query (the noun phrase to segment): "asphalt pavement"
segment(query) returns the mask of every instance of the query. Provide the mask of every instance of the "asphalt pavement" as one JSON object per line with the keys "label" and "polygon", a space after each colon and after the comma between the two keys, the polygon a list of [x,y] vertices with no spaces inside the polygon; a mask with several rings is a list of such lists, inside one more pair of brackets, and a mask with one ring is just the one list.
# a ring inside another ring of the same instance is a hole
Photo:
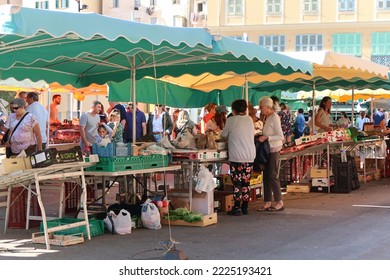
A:
{"label": "asphalt pavement", "polygon": [[135,229],[128,235],[113,235],[107,232],[103,235],[93,237],[81,244],[64,247],[52,246],[51,250],[46,250],[45,245],[31,243],[31,234],[40,230],[37,228],[25,229],[10,229],[3,235],[4,219],[4,209],[0,213],[0,260],[143,260],[166,259],[165,243],[172,239],[178,242],[176,249],[180,250],[191,260],[360,260],[390,260],[390,228],[389,224],[390,198],[390,178],[363,184],[360,189],[347,194],[309,193],[284,194],[285,208],[284,212],[261,212],[255,211],[263,205],[261,199],[251,204],[249,215],[239,216],[229,216],[224,213],[218,213],[218,223],[206,227],[164,226],[159,230],[151,230],[143,228]]}

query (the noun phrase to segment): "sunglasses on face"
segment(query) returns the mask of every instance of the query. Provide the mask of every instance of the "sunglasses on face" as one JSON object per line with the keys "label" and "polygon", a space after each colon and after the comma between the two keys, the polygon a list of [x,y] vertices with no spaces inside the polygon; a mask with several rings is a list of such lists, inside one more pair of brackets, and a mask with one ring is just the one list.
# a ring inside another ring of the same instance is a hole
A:
{"label": "sunglasses on face", "polygon": [[17,110],[21,107],[12,107],[13,110]]}
{"label": "sunglasses on face", "polygon": [[156,105],[158,107],[162,107],[162,105],[158,105],[160,104]]}

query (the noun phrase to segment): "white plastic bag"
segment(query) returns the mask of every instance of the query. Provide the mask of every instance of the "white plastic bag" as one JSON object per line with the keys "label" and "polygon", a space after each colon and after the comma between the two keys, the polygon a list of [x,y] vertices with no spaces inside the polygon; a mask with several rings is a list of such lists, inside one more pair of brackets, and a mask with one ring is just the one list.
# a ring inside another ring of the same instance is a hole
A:
{"label": "white plastic bag", "polygon": [[200,169],[198,173],[196,186],[195,187],[195,191],[197,191],[199,193],[204,192],[208,192],[213,191],[216,186],[217,186],[214,180],[213,175],[205,166],[201,165]]}
{"label": "white plastic bag", "polygon": [[117,216],[113,211],[109,212],[104,220],[105,223],[110,232],[120,234],[122,235],[131,233],[132,223],[131,217],[130,213],[126,210],[122,208]]}
{"label": "white plastic bag", "polygon": [[161,220],[160,213],[156,205],[148,201],[147,201],[142,205],[141,214],[141,218],[143,225],[143,227],[150,229],[161,229]]}

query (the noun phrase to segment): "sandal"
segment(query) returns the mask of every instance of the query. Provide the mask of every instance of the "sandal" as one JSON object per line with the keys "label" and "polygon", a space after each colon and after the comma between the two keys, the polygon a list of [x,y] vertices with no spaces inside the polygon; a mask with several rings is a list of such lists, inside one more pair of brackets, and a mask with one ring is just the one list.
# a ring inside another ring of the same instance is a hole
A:
{"label": "sandal", "polygon": [[270,210],[271,206],[269,207],[263,207],[265,206],[262,207],[256,211],[262,212],[265,212]]}

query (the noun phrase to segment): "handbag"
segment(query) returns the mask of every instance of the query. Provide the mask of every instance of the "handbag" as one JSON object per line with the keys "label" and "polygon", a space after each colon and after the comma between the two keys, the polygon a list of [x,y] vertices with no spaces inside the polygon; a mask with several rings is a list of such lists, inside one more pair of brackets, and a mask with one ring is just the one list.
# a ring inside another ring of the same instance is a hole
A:
{"label": "handbag", "polygon": [[9,137],[9,130],[8,128],[6,132],[5,132],[1,141],[1,142],[4,146],[8,141]]}
{"label": "handbag", "polygon": [[263,171],[266,163],[268,162],[268,160],[270,152],[270,145],[268,140],[267,140],[263,142],[257,141],[255,142],[256,150],[256,156],[254,162],[253,170],[256,172]]}
{"label": "handbag", "polygon": [[[16,125],[11,134],[10,136],[9,133],[10,129],[8,129],[3,137],[2,142],[2,144],[6,144],[11,138],[14,133],[18,127],[19,125],[25,117],[29,112],[26,112],[19,121]],[[13,153],[12,152],[11,147],[6,147],[6,158],[10,158],[11,157]]]}

